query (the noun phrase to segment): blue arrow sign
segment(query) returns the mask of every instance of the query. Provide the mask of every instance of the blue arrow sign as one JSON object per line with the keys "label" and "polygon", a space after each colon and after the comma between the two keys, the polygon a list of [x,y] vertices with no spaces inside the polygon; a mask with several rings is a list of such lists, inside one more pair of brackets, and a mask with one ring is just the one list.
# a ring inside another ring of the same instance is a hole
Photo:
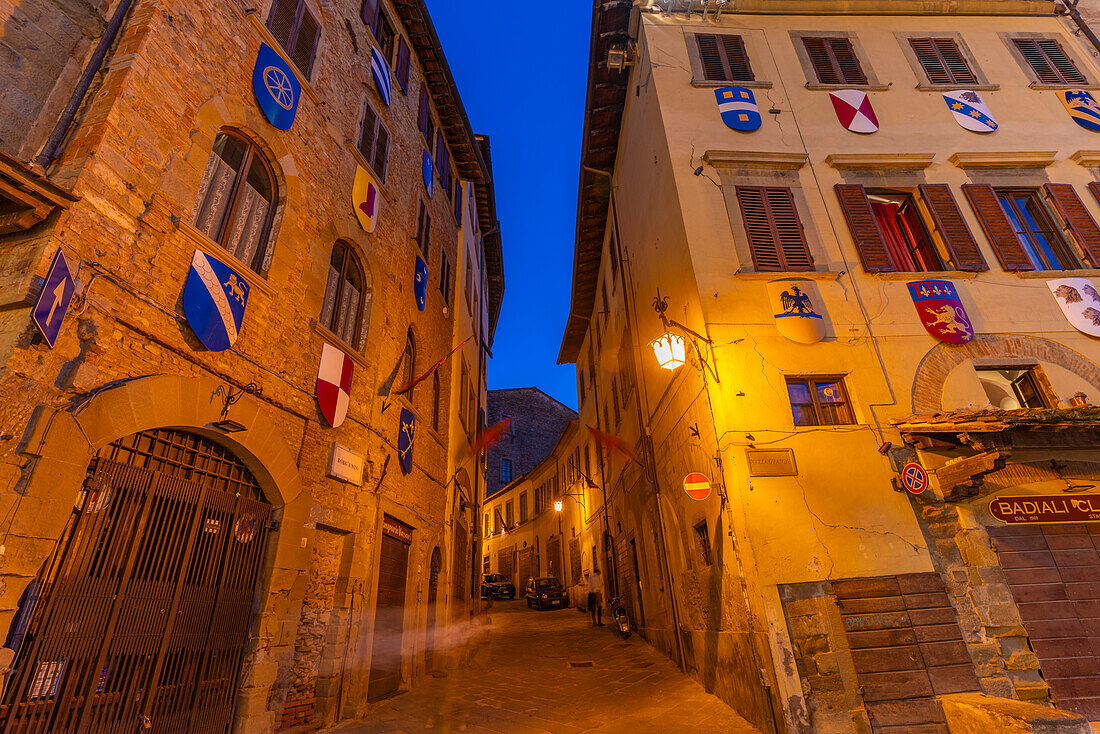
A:
{"label": "blue arrow sign", "polygon": [[63,321],[76,290],[76,282],[72,276],[62,250],[59,247],[55,254],[40,294],[33,311],[33,320],[51,348],[55,345]]}

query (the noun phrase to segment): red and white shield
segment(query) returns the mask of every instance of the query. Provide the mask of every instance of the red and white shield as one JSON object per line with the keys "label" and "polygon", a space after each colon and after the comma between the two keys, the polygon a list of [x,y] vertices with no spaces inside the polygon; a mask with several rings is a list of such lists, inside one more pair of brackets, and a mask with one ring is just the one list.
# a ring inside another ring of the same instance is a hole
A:
{"label": "red and white shield", "polygon": [[354,363],[343,351],[326,343],[323,348],[316,386],[316,393],[320,409],[326,421],[334,428],[339,427],[345,419],[350,399]]}
{"label": "red and white shield", "polygon": [[830,98],[837,116],[842,125],[850,131],[863,134],[875,133],[879,128],[878,121],[866,92],[853,89],[846,89],[830,92]]}

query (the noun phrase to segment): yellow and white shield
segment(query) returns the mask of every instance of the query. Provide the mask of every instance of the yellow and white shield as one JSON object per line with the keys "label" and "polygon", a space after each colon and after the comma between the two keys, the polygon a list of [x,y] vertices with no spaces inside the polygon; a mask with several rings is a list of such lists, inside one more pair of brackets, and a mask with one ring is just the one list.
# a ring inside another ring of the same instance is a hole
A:
{"label": "yellow and white shield", "polygon": [[819,342],[827,334],[822,300],[815,283],[811,280],[799,278],[788,278],[767,283],[768,296],[778,330],[786,338],[800,344],[813,344]]}
{"label": "yellow and white shield", "polygon": [[369,233],[373,232],[376,226],[382,197],[380,187],[372,174],[361,166],[357,166],[352,191],[353,207],[360,223],[364,230]]}

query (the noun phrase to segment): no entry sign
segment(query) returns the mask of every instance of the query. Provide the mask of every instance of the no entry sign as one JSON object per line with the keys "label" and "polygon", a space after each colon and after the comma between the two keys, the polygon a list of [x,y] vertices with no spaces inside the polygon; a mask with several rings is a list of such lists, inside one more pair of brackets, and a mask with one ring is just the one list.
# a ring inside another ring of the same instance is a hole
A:
{"label": "no entry sign", "polygon": [[928,478],[925,469],[919,464],[915,462],[910,462],[903,467],[902,474],[902,482],[906,490],[912,494],[918,495],[924,492],[928,485]]}
{"label": "no entry sign", "polygon": [[685,491],[692,499],[701,501],[706,499],[710,496],[711,490],[711,484],[709,478],[701,473],[694,472],[688,474],[685,478],[683,483]]}

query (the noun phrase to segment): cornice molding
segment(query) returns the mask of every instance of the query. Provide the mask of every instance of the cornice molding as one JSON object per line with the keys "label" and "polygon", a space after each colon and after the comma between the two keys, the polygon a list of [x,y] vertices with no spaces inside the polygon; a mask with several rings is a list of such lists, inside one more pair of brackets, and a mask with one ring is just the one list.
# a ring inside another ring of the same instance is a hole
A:
{"label": "cornice molding", "polygon": [[982,152],[978,153],[958,152],[952,155],[949,159],[951,163],[960,168],[975,167],[1046,167],[1055,163],[1056,151],[1042,151],[1040,152]]}
{"label": "cornice molding", "polygon": [[715,167],[754,166],[795,170],[800,168],[808,162],[809,158],[808,154],[760,151],[742,151],[708,150],[703,154],[703,161]]}
{"label": "cornice molding", "polygon": [[911,169],[924,169],[931,165],[935,157],[935,153],[869,153],[865,154],[831,154],[825,158],[825,162],[834,168],[841,169],[898,168]]}

